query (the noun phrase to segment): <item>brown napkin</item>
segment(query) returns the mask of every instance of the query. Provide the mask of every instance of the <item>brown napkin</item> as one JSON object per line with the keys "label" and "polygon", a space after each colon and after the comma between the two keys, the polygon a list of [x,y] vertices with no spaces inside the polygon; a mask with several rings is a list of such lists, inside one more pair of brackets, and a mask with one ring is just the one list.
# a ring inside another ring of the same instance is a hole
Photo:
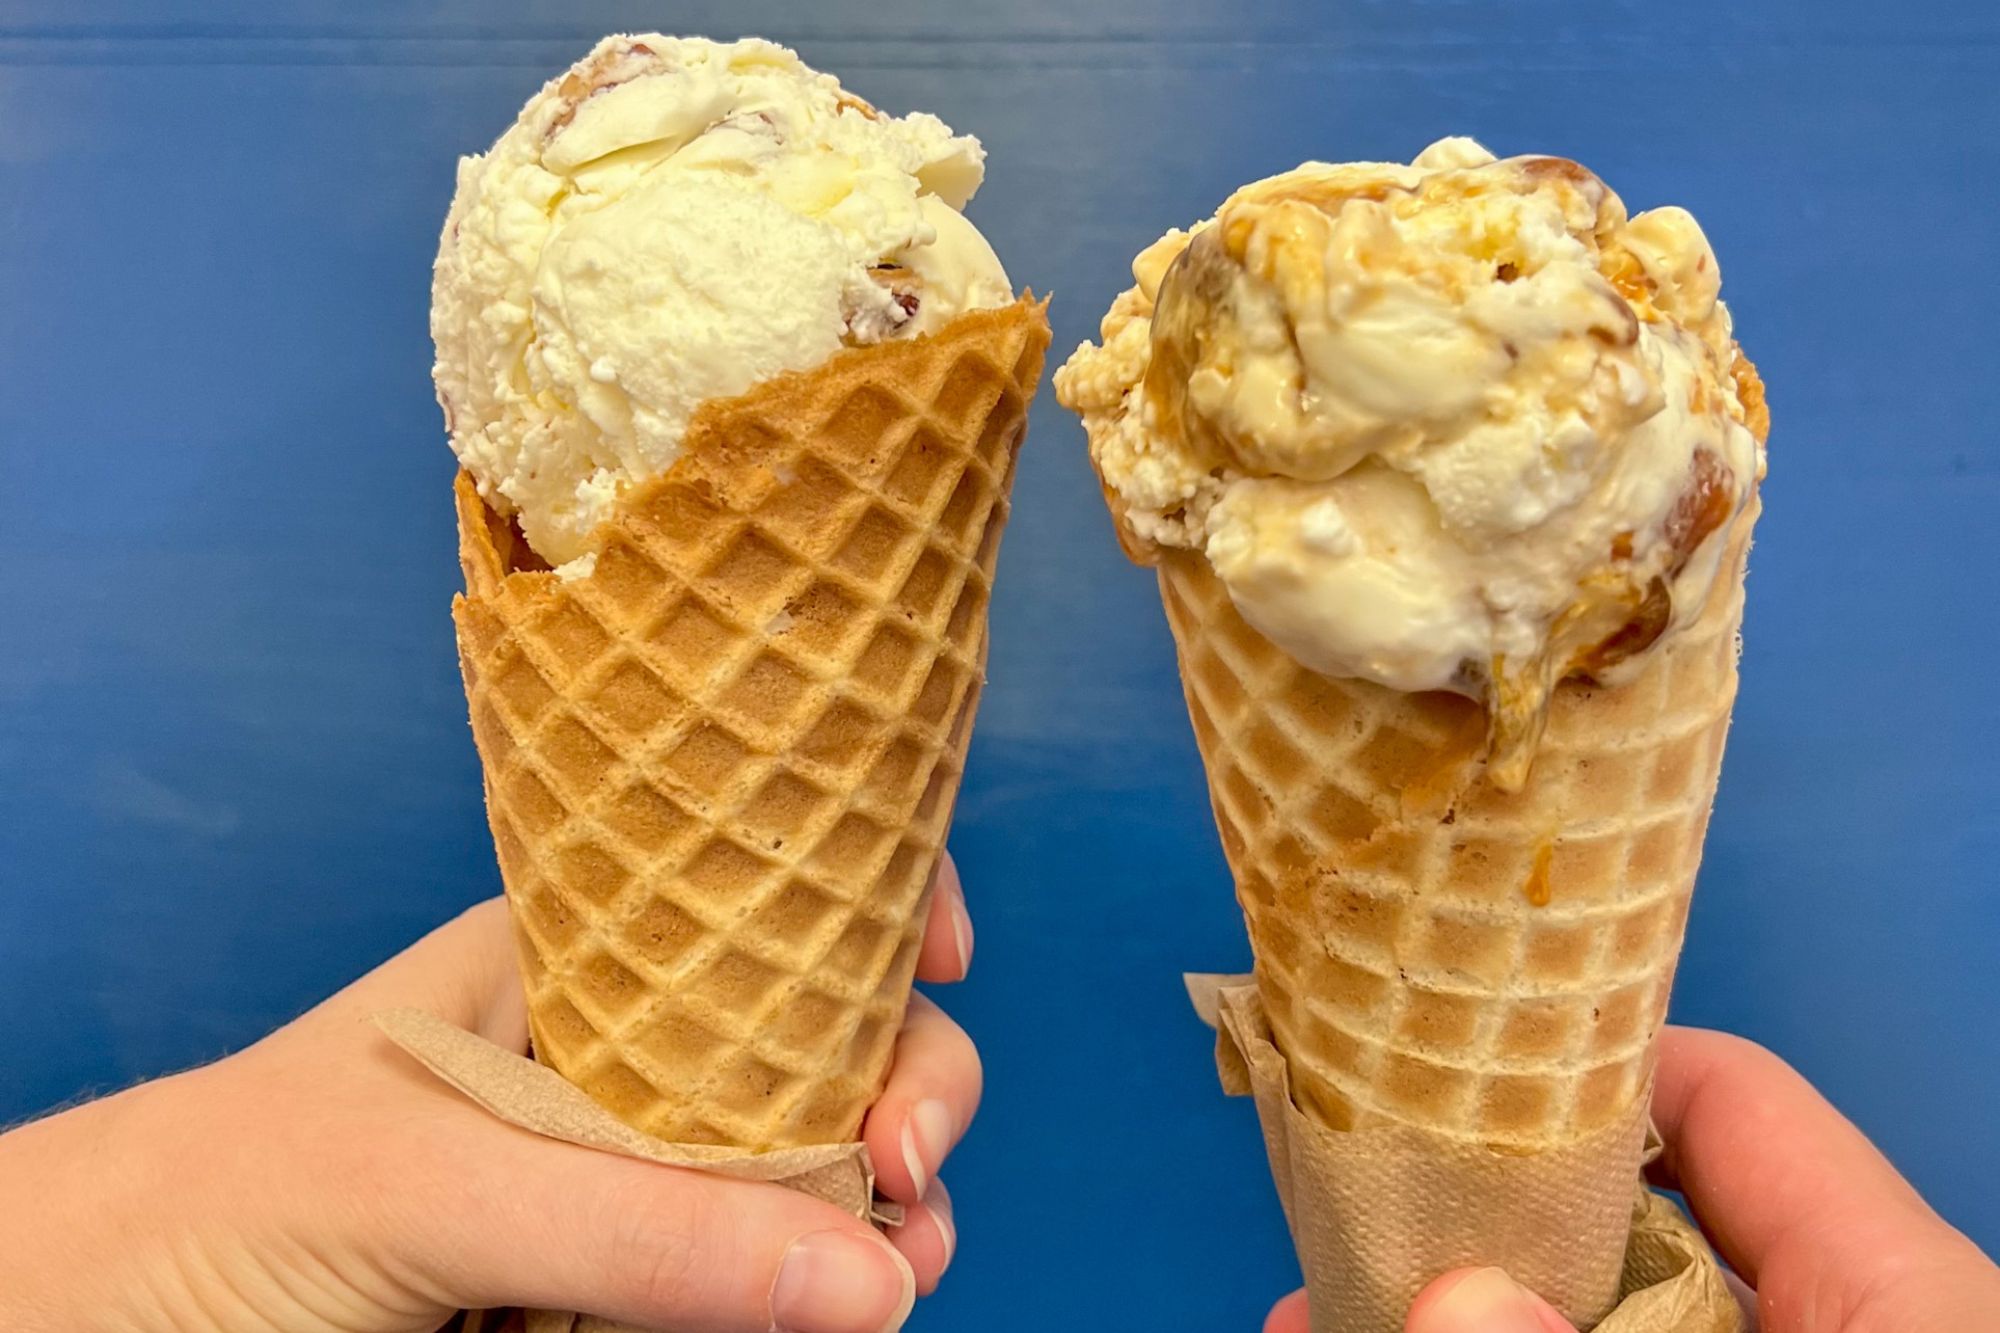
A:
{"label": "brown napkin", "polygon": [[[902,1206],[874,1199],[874,1172],[865,1145],[853,1143],[759,1152],[705,1145],[675,1144],[652,1138],[622,1123],[555,1072],[416,1008],[398,1008],[373,1015],[374,1023],[391,1041],[469,1099],[502,1121],[544,1136],[596,1150],[794,1189],[885,1227],[901,1224]],[[645,1333],[592,1316],[539,1311],[466,1313],[460,1326],[465,1333]]]}
{"label": "brown napkin", "polygon": [[[1401,1333],[1409,1305],[1428,1282],[1451,1268],[1495,1264],[1597,1333],[1742,1333],[1741,1313],[1707,1244],[1670,1203],[1639,1184],[1637,1202],[1616,1183],[1639,1157],[1646,1130],[1645,1098],[1624,1121],[1581,1142],[1546,1154],[1506,1154],[1403,1126],[1337,1133],[1305,1117],[1292,1101],[1285,1059],[1275,1046],[1252,978],[1191,975],[1186,980],[1197,1010],[1218,1032],[1216,1065],[1226,1093],[1255,1098],[1272,1170],[1309,1289],[1314,1333]],[[1617,1253],[1620,1234],[1627,1234],[1623,1272],[1579,1269],[1576,1254]]]}

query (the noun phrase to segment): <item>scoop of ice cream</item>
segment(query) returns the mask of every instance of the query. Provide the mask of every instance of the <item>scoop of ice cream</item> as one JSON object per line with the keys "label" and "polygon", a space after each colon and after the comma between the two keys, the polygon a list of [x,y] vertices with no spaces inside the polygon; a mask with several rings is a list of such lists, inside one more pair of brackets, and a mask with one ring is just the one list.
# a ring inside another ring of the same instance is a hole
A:
{"label": "scoop of ice cream", "polygon": [[1734,342],[1713,255],[1691,215],[1672,207],[1630,217],[1612,190],[1576,163],[1543,156],[1497,160],[1470,139],[1444,139],[1409,164],[1311,164],[1243,188],[1192,233],[1171,232],[1134,261],[1136,285],[1117,299],[1102,324],[1102,346],[1085,343],[1056,376],[1057,397],[1084,417],[1099,474],[1129,550],[1182,547],[1203,552],[1246,620],[1304,664],[1325,674],[1368,679],[1400,691],[1451,690],[1487,700],[1493,722],[1491,771],[1506,786],[1524,779],[1550,688],[1572,672],[1602,679],[1697,615],[1714,584],[1729,521],[1748,504],[1763,470],[1763,390]]}
{"label": "scoop of ice cream", "polygon": [[490,504],[517,517],[530,547],[566,575],[589,568],[593,534],[629,483],[661,473],[673,462],[695,409],[783,372],[812,369],[843,347],[923,334],[963,312],[1012,300],[1006,273],[978,230],[959,213],[984,176],[981,146],[926,114],[887,118],[781,47],[757,39],[727,43],[652,35],[609,38],[535,97],[487,154],[463,159],[434,272],[432,318],[438,392],[455,452]]}

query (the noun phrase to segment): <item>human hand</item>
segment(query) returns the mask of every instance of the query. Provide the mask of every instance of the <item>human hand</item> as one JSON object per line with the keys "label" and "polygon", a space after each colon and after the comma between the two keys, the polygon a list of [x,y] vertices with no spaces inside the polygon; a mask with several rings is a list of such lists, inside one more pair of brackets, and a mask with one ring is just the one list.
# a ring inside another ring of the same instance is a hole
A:
{"label": "human hand", "polygon": [[[628,1323],[700,1333],[870,1333],[900,1327],[916,1296],[934,1290],[956,1244],[949,1196],[935,1174],[978,1106],[982,1069],[970,1040],[927,998],[913,997],[886,1088],[863,1128],[883,1193],[909,1207],[905,1224],[884,1236],[843,1211],[790,1190],[631,1160],[539,1137],[500,1122],[466,1101],[381,1037],[367,1019],[385,1008],[416,1005],[517,1052],[528,1049],[527,1021],[505,906],[498,899],[479,905],[255,1046],[213,1065],[141,1086],[0,1135],[0,1327],[15,1333],[283,1330],[287,1333],[428,1333],[461,1307],[524,1306],[584,1311]],[[944,859],[918,966],[922,980],[957,981],[970,961],[971,930],[955,868]]]}
{"label": "human hand", "polygon": [[[1747,1311],[1770,1333],[1950,1333],[1991,1326],[2000,1316],[2000,1268],[1936,1214],[1861,1133],[1782,1060],[1752,1042],[1707,1030],[1667,1028],[1662,1040],[1653,1114],[1667,1148],[1650,1173],[1654,1184],[1683,1192],[1704,1232],[1746,1286],[1738,1286]],[[1407,1318],[1406,1333],[1576,1333],[1565,1319],[1498,1269],[1489,1268],[1446,1273],[1421,1294]],[[1306,1301],[1301,1291],[1279,1303],[1267,1320],[1264,1333],[1307,1333]]]}

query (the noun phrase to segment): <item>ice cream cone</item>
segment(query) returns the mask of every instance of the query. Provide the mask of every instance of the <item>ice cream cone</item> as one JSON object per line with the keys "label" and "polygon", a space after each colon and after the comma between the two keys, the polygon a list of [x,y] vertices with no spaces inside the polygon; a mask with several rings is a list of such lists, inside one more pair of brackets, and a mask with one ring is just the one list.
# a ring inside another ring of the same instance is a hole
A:
{"label": "ice cream cone", "polygon": [[1394,1333],[1424,1286],[1447,1269],[1499,1263],[1588,1329],[1617,1298],[1653,1066],[1734,697],[1744,561],[1765,466],[1763,385],[1736,343],[1713,252],[1690,213],[1671,205],[1634,214],[1596,174],[1565,157],[1497,157],[1472,140],[1452,137],[1401,163],[1308,164],[1241,187],[1206,222],[1148,245],[1099,329],[1056,375],[1058,397],[1083,417],[1106,500],[1128,555],[1157,568],[1217,822],[1255,953],[1255,987],[1214,985],[1223,1085],[1253,1095],[1308,1284],[1316,1331]]}
{"label": "ice cream cone", "polygon": [[851,1140],[881,1086],[911,985],[931,878],[955,799],[985,664],[987,604],[1016,455],[1049,337],[1043,304],[1026,301],[959,316],[933,336],[868,346],[698,410],[674,467],[624,495],[588,574],[559,580],[460,474],[456,488],[466,592],[453,603],[460,655],[498,859],[515,920],[536,1055],[634,1127],[668,1140],[769,1148]]}

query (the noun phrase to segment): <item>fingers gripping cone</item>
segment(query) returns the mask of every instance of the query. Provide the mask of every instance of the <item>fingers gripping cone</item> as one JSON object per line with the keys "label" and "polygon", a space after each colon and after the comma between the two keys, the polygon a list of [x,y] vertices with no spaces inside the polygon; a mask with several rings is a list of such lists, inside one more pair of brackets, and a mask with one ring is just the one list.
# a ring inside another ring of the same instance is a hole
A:
{"label": "fingers gripping cone", "polygon": [[456,488],[466,592],[453,603],[461,662],[495,844],[516,927],[536,1055],[636,1129],[667,1140],[771,1148],[851,1140],[881,1086],[911,985],[931,877],[954,803],[984,670],[988,598],[1019,444],[1050,335],[1041,303],[964,314],[933,336],[859,349],[700,410],[674,467],[623,498],[590,574],[565,582],[546,570],[461,473]]}

